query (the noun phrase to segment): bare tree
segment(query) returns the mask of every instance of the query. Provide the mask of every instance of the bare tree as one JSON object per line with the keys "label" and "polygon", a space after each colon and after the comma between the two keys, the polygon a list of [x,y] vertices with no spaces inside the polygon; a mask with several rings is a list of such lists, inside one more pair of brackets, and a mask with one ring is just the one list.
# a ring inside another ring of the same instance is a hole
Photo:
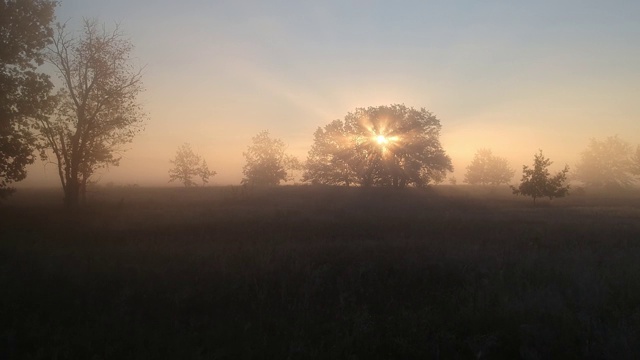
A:
{"label": "bare tree", "polygon": [[177,151],[175,159],[169,161],[175,166],[169,170],[170,182],[178,180],[180,182],[186,187],[194,186],[197,184],[191,179],[194,177],[200,177],[203,186],[208,183],[209,177],[218,174],[214,171],[210,171],[206,162],[206,161],[192,151],[190,144],[185,143]]}
{"label": "bare tree", "polygon": [[59,23],[47,59],[57,68],[59,77],[63,84],[58,93],[59,104],[54,116],[42,119],[38,123],[41,139],[41,156],[47,160],[52,152],[64,193],[64,202],[67,207],[76,207],[84,196],[87,182],[98,168],[118,165],[124,145],[131,142],[134,136],[142,129],[143,113],[137,99],[142,90],[141,69],[134,68],[131,59],[132,44],[121,32],[117,25],[112,32],[98,25],[96,20],[85,20],[80,35],[75,36]]}

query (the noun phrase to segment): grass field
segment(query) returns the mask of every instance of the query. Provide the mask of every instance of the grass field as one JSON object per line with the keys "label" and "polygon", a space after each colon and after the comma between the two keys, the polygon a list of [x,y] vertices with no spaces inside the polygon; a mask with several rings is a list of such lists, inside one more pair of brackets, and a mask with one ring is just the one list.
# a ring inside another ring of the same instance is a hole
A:
{"label": "grass field", "polygon": [[72,214],[63,211],[59,191],[22,190],[0,207],[0,359],[116,359],[139,358],[204,359],[373,359],[450,358],[595,359],[640,358],[640,193],[610,195],[586,194],[532,204],[531,199],[513,197],[507,189],[489,189],[455,186],[399,190],[299,186],[246,190],[235,186],[191,189],[103,188],[90,193],[88,206]]}

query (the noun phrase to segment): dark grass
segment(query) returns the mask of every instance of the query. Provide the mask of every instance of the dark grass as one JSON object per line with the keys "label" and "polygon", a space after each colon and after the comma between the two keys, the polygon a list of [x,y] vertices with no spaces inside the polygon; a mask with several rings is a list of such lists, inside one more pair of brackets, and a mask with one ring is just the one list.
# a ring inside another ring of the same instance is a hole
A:
{"label": "dark grass", "polygon": [[640,358],[640,196],[636,194],[588,194],[532,205],[530,199],[512,197],[508,190],[454,186],[407,190],[307,187],[286,187],[246,191],[236,187],[193,189],[102,189],[90,194],[90,204],[73,214],[62,211],[58,191],[20,191],[0,208],[0,359],[79,359],[178,358],[182,359],[319,358],[372,359],[448,358],[601,359]]}

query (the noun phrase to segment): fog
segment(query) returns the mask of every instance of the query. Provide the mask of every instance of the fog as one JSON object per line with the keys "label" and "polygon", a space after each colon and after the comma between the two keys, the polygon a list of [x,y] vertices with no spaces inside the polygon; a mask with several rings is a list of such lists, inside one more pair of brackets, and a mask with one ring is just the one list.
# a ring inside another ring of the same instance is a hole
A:
{"label": "fog", "polygon": [[[455,166],[454,175],[461,184],[466,167],[478,148],[491,148],[495,154],[507,158],[516,172],[514,183],[519,177],[522,164],[529,164],[539,148],[558,166],[574,165],[590,139],[617,135],[634,145],[640,144],[639,64],[640,50],[628,45],[637,43],[640,26],[634,16],[640,8],[636,3],[617,3],[615,7],[595,2],[583,2],[580,7],[548,1],[520,5],[491,2],[479,5],[471,1],[397,6],[381,3],[265,4],[258,2],[204,4],[200,2],[154,2],[153,7],[121,1],[63,1],[56,14],[59,22],[69,20],[69,25],[79,27],[82,17],[97,17],[108,25],[118,21],[135,46],[135,63],[146,64],[143,78],[146,90],[140,100],[148,117],[144,131],[127,146],[119,166],[99,171],[93,178],[103,184],[154,186],[177,185],[168,183],[169,161],[182,143],[188,142],[216,173],[209,185],[238,184],[242,178],[243,152],[257,132],[267,130],[288,144],[288,152],[304,161],[312,142],[314,130],[358,108],[399,103],[433,112],[442,121],[441,143]],[[56,166],[38,161],[28,168],[28,177],[15,187],[59,186]]]}

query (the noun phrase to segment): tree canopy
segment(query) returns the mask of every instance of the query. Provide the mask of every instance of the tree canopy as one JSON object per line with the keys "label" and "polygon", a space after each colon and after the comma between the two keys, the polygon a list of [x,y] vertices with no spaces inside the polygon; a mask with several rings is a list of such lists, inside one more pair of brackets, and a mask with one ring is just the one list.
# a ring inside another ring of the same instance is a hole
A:
{"label": "tree canopy", "polygon": [[26,166],[34,161],[33,153],[36,139],[31,130],[34,119],[48,116],[53,106],[53,99],[49,95],[53,86],[46,74],[38,72],[38,67],[43,64],[45,47],[50,43],[53,32],[51,25],[54,18],[54,12],[57,2],[46,0],[0,0],[0,197],[9,193],[9,184],[26,178]]}
{"label": "tree canopy", "polygon": [[451,161],[441,146],[439,139],[441,126],[439,121],[434,115],[423,108],[418,110],[397,104],[386,106],[359,108],[345,116],[344,120],[335,120],[323,128],[318,128],[314,135],[314,142],[309,152],[303,179],[318,184],[403,187],[409,185],[423,186],[433,182],[442,182],[448,171],[453,171]]}
{"label": "tree canopy", "polygon": [[142,90],[141,70],[134,68],[130,56],[133,46],[117,27],[111,32],[93,20],[85,20],[81,34],[77,37],[65,29],[65,25],[59,25],[53,39],[52,49],[47,58],[56,67],[63,86],[58,92],[59,103],[54,116],[41,119],[38,125],[43,158],[52,158],[57,165],[59,176],[64,192],[65,204],[70,207],[76,207],[88,181],[98,168],[118,165],[124,145],[131,142],[136,133],[140,131],[144,116],[136,99]]}
{"label": "tree canopy", "polygon": [[341,120],[334,120],[323,128],[319,128],[315,131],[313,143],[308,155],[302,180],[306,182],[318,183],[332,185],[344,185],[349,186],[358,182],[357,173],[349,166],[350,148],[350,141],[349,136],[346,132],[344,124]]}
{"label": "tree canopy", "polygon": [[581,181],[586,185],[596,187],[623,188],[631,186],[634,182],[634,172],[633,149],[631,145],[620,138],[617,135],[608,137],[603,140],[591,139],[586,149],[581,154],[580,162],[576,165],[575,178]]}
{"label": "tree canopy", "polygon": [[470,165],[467,166],[465,176],[465,182],[472,185],[491,185],[496,186],[509,183],[513,177],[515,172],[509,165],[508,161],[504,158],[493,155],[491,149],[479,149],[476,153]]}
{"label": "tree canopy", "polygon": [[195,186],[197,185],[193,180],[194,177],[200,177],[203,186],[208,183],[210,177],[218,174],[214,171],[209,170],[208,166],[205,160],[193,152],[190,144],[186,143],[178,148],[175,158],[169,161],[175,166],[169,170],[170,182],[177,181],[181,182],[186,187]]}
{"label": "tree canopy", "polygon": [[550,200],[554,198],[567,196],[570,185],[565,185],[567,174],[569,170],[568,166],[559,172],[552,176],[547,168],[554,163],[549,159],[544,157],[541,149],[539,153],[534,155],[534,166],[531,168],[523,164],[523,173],[520,185],[517,187],[511,186],[514,194],[528,196],[532,197],[535,204],[536,199],[542,197],[548,197]]}
{"label": "tree canopy", "polygon": [[291,171],[299,168],[299,163],[297,159],[285,153],[286,148],[285,144],[282,140],[271,137],[269,131],[262,131],[252,138],[252,143],[243,154],[246,160],[243,170],[244,177],[242,180],[242,184],[254,186],[271,186],[278,185],[283,181],[291,180]]}
{"label": "tree canopy", "polygon": [[639,181],[640,179],[640,145],[638,145],[634,153],[631,158],[631,165],[632,163],[631,171],[636,177]]}

